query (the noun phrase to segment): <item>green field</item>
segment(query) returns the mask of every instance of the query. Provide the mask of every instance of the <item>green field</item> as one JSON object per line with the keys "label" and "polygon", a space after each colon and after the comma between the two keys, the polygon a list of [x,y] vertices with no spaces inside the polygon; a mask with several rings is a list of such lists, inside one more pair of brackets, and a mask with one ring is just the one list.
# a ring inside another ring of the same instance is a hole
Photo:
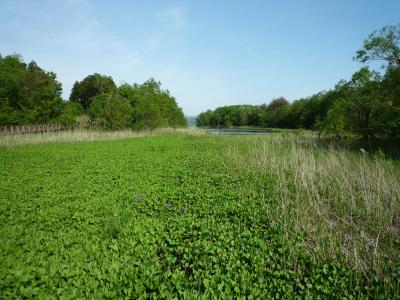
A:
{"label": "green field", "polygon": [[[161,133],[154,136],[102,141],[37,143],[29,145],[0,146],[0,299],[41,297],[45,298],[201,298],[291,298],[295,297],[326,298],[352,297],[391,298],[399,297],[400,266],[399,261],[399,167],[383,157],[371,157],[319,147],[309,139],[277,133],[261,137],[223,137],[184,133]],[[367,170],[363,183],[358,181]]]}

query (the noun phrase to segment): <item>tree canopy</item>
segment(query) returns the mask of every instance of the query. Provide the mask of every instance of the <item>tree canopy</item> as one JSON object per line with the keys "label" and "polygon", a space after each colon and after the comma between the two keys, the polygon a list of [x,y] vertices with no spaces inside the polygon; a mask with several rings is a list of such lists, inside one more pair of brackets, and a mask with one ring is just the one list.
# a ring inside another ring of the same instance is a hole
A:
{"label": "tree canopy", "polygon": [[118,91],[120,95],[129,101],[133,109],[132,114],[132,123],[135,128],[151,128],[172,126],[171,127],[187,126],[187,122],[181,109],[177,104],[175,98],[171,96],[168,90],[161,90],[161,83],[151,78],[142,84],[132,84],[134,85],[125,84],[119,87]]}
{"label": "tree canopy", "polygon": [[95,96],[92,101],[89,109],[89,113],[92,120],[96,122],[103,127],[108,129],[115,130],[129,127],[131,124],[131,120],[132,108],[128,100],[120,95],[116,92],[111,92],[109,93],[105,93]]}
{"label": "tree canopy", "polygon": [[[367,63],[378,60],[384,61],[386,67],[379,72],[371,71],[368,66],[364,66],[352,75],[351,80],[341,80],[332,90],[322,91],[306,98],[296,99],[291,103],[283,97],[272,100],[269,104],[253,105],[236,105],[220,107],[201,113],[196,120],[198,126],[223,127],[235,127],[239,126],[256,127],[301,128],[313,129],[340,137],[346,135],[354,135],[366,140],[373,138],[400,138],[400,24],[395,26],[387,26],[370,34],[354,58],[363,63]],[[118,88],[110,76],[95,73],[75,82],[68,101],[63,101],[61,97],[62,87],[54,72],[46,71],[39,67],[35,62],[25,63],[20,55],[9,55],[4,57],[0,56],[0,125],[25,124],[57,122],[74,123],[80,115],[85,114],[90,121],[109,129],[117,129],[126,127],[137,128],[175,127],[188,125],[182,111],[169,91],[161,88],[161,83],[151,78],[142,84],[122,84]]]}
{"label": "tree canopy", "polygon": [[379,30],[375,31],[365,40],[362,48],[356,52],[355,59],[363,63],[371,61],[378,60],[384,61],[391,67],[400,67],[400,23],[396,26],[387,26]]}
{"label": "tree canopy", "polygon": [[85,110],[89,109],[93,97],[100,95],[104,93],[109,93],[115,91],[117,87],[116,86],[112,78],[112,77],[95,73],[95,74],[86,76],[82,81],[76,81],[72,89],[69,100],[74,101],[80,103]]}
{"label": "tree canopy", "polygon": [[338,137],[346,135],[354,135],[368,141],[373,138],[388,139],[400,139],[400,25],[385,27],[371,34],[364,42],[362,49],[357,51],[355,59],[365,63],[377,60],[384,60],[387,67],[383,72],[371,71],[366,65],[353,74],[349,81],[341,80],[332,90],[319,92],[307,98],[296,100],[291,103],[282,97],[273,100],[268,104],[263,104],[258,106],[242,105],[220,107],[214,110],[208,110],[200,114],[197,119],[197,126],[222,127],[243,126],[260,127],[295,128],[317,129],[328,135],[332,134]]}
{"label": "tree canopy", "polygon": [[0,56],[0,125],[42,123],[46,123],[56,118],[61,114],[64,104],[61,97],[62,88],[61,83],[57,81],[55,73],[46,71],[42,69],[33,61],[28,64],[25,63],[20,55],[9,55],[4,57]]}
{"label": "tree canopy", "polygon": [[80,115],[86,114],[92,123],[105,128],[114,130],[127,127],[136,128],[177,127],[188,125],[182,110],[177,104],[175,99],[168,90],[161,89],[161,83],[152,78],[142,84],[124,84],[117,88],[111,76],[96,74],[86,76],[82,81],[76,81],[72,89],[69,102],[61,99],[62,85],[57,81],[55,73],[44,71],[34,61],[26,65],[20,55],[10,55],[4,57],[0,56],[0,125],[27,124],[56,122],[69,123],[75,123]]}
{"label": "tree canopy", "polygon": [[97,95],[90,99],[90,105],[88,111],[90,117],[93,122],[109,129],[118,129],[129,126],[136,129],[164,127],[178,127],[187,126],[187,122],[182,111],[178,106],[174,97],[170,95],[169,91],[161,89],[161,84],[152,78],[141,84],[124,84],[114,90]]}

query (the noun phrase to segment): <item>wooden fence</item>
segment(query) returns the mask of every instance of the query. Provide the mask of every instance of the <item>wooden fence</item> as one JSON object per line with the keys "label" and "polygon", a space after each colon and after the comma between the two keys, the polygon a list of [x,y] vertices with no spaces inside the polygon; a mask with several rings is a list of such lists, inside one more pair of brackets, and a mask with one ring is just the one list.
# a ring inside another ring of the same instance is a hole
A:
{"label": "wooden fence", "polygon": [[23,125],[13,125],[0,127],[0,133],[5,134],[18,134],[35,133],[48,132],[61,131],[79,129],[95,129],[99,127],[94,124],[85,123],[69,124],[56,123],[54,124],[45,124]]}

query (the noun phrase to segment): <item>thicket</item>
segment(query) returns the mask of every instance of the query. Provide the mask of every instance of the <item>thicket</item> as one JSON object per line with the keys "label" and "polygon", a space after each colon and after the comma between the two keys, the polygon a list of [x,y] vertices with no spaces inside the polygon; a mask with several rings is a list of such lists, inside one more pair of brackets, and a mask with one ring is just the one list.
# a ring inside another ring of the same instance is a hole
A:
{"label": "thicket", "polygon": [[48,123],[56,122],[67,123],[74,123],[85,118],[80,116],[89,116],[90,122],[107,129],[138,128],[175,127],[187,126],[182,110],[177,104],[175,98],[171,96],[168,90],[161,89],[161,83],[151,79],[142,84],[123,84],[118,88],[111,77],[95,73],[86,77],[81,81],[75,82],[68,102],[61,98],[62,86],[57,80],[55,73],[42,70],[33,60],[30,64],[25,63],[20,55],[9,55],[4,57],[0,56],[0,126],[23,124]]}
{"label": "thicket", "polygon": [[284,128],[298,128],[315,129],[323,133],[340,137],[351,135],[356,136],[368,141],[375,138],[384,139],[400,139],[400,25],[394,26],[388,26],[371,34],[364,42],[362,49],[357,52],[354,59],[364,63],[381,59],[385,62],[382,72],[374,71],[365,66],[352,75],[351,79],[347,81],[343,80],[338,83],[334,89],[317,93],[308,98],[295,100],[291,103],[284,98],[275,99],[271,103],[257,106],[247,105],[240,105],[219,107],[213,111],[209,110],[200,114],[197,119],[197,126],[224,127],[233,127],[238,126]]}

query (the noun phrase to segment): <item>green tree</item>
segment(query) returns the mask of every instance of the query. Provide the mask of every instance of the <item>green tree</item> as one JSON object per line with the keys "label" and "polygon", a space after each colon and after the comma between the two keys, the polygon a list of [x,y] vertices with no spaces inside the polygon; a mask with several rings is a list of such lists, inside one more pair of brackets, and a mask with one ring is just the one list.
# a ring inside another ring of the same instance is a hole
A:
{"label": "green tree", "polygon": [[384,125],[383,129],[385,134],[388,138],[395,138],[400,139],[400,67],[395,68],[393,67],[388,69],[384,76],[382,83],[383,98],[384,100],[383,104],[385,108],[385,113],[380,115],[381,120]]}
{"label": "green tree", "polygon": [[283,97],[278,97],[280,98],[273,99],[266,107],[267,110],[269,111],[273,111],[284,106],[290,105],[289,101]]}
{"label": "green tree", "polygon": [[109,93],[104,93],[93,97],[91,104],[89,108],[89,113],[91,120],[107,129],[115,130],[125,128],[131,124],[132,108],[128,100],[121,96],[115,92],[111,92]]}
{"label": "green tree", "polygon": [[322,128],[324,132],[330,134],[334,134],[337,138],[341,138],[345,134],[347,129],[346,126],[346,114],[347,114],[345,106],[345,102],[343,99],[335,102],[332,107],[328,110],[326,118],[322,124]]}
{"label": "green tree", "polygon": [[61,96],[62,88],[61,83],[57,81],[56,74],[52,72],[48,72],[42,69],[33,61],[26,65],[20,55],[8,55],[10,56],[0,57],[0,125],[20,124],[41,123],[45,123],[53,121],[61,114],[63,107],[63,102]]}
{"label": "green tree", "polygon": [[227,106],[219,107],[213,111],[211,110],[202,113],[197,117],[196,122],[197,126],[204,127],[238,127],[242,126],[253,127],[260,127],[264,125],[264,121],[263,117],[264,113],[262,108],[258,106],[246,105],[233,105],[231,106]]}
{"label": "green tree", "polygon": [[213,111],[212,110],[208,110],[205,112],[203,112],[198,115],[196,119],[196,126],[201,127],[207,127],[211,126],[211,120],[213,113]]}
{"label": "green tree", "polygon": [[291,105],[290,112],[289,110],[288,120],[289,120],[288,124],[290,128],[298,128],[305,127],[304,123],[304,114],[305,106],[308,102],[310,102],[305,99],[298,99],[300,100],[295,100]]}
{"label": "green tree", "polygon": [[273,100],[267,105],[262,105],[265,109],[266,117],[266,126],[271,127],[288,128],[290,125],[290,105],[289,101],[282,97],[280,97]]}
{"label": "green tree", "polygon": [[61,114],[57,119],[58,122],[71,124],[76,122],[77,118],[78,117],[84,114],[84,110],[82,106],[77,102],[76,102],[69,101],[64,103],[64,106]]}
{"label": "green tree", "polygon": [[86,76],[82,81],[76,81],[72,89],[69,100],[74,101],[80,103],[85,110],[89,108],[93,97],[100,95],[104,93],[108,93],[112,92],[116,90],[116,86],[112,78],[112,77],[95,73],[95,74]]}
{"label": "green tree", "polygon": [[379,30],[375,31],[365,40],[361,49],[356,52],[355,59],[363,63],[371,61],[382,60],[388,63],[389,67],[400,67],[400,23],[396,26],[387,26]]}
{"label": "green tree", "polygon": [[[381,116],[386,114],[386,108],[381,89],[381,79],[379,74],[375,72],[371,72],[366,66],[353,74],[352,79],[342,87],[343,98],[336,102],[328,113],[328,118],[327,123],[330,128],[339,126],[342,132],[345,129],[350,132],[360,135],[364,140],[368,140],[372,137],[376,137],[384,132],[385,125],[385,121]],[[335,115],[337,120],[334,120]]]}
{"label": "green tree", "polygon": [[56,74],[52,72],[45,72],[33,61],[27,65],[25,81],[23,87],[23,93],[27,96],[24,99],[24,105],[36,111],[35,121],[42,123],[47,123],[57,118],[61,114],[64,104],[61,97],[62,88],[61,84],[56,79]]}
{"label": "green tree", "polygon": [[162,90],[160,81],[159,83],[152,78],[141,84],[135,84],[131,85],[125,84],[118,89],[120,95],[129,101],[133,109],[132,114],[132,126],[136,128],[148,128],[165,127],[169,126],[176,127],[187,126],[187,122],[181,109],[177,104],[175,98],[171,96],[168,90]]}

